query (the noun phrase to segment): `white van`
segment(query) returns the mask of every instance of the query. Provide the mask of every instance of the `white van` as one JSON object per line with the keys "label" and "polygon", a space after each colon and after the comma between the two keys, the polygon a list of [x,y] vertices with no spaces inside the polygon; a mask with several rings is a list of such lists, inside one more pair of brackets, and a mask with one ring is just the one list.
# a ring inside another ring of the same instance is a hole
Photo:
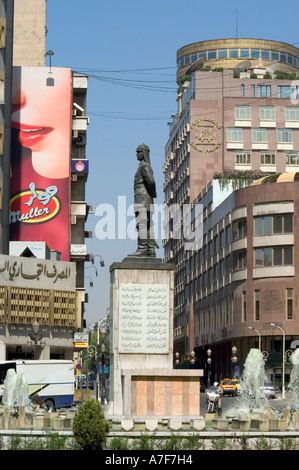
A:
{"label": "white van", "polygon": [[74,393],[75,365],[73,361],[67,360],[17,360],[15,361],[4,361],[0,362],[0,400],[2,401],[5,377],[8,369],[13,369],[18,373],[24,374],[27,380],[28,386],[28,394],[31,399],[36,394],[42,399],[49,412],[59,408],[72,406],[74,402]]}

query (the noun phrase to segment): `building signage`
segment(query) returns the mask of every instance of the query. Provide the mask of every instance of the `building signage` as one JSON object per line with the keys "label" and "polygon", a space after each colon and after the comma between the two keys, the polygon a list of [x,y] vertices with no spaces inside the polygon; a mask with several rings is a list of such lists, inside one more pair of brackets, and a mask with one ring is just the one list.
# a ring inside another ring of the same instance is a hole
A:
{"label": "building signage", "polygon": [[84,159],[78,160],[72,159],[71,164],[71,171],[77,173],[75,172],[82,173],[87,173],[89,168],[89,161]]}
{"label": "building signage", "polygon": [[119,320],[119,353],[136,353],[167,354],[169,351],[169,285],[133,284],[120,284],[120,291]]}
{"label": "building signage", "polygon": [[72,73],[70,68],[52,67],[51,72],[51,81],[49,81],[49,67],[13,67],[12,97],[12,112],[11,125],[12,129],[11,150],[10,213],[10,241],[29,241],[36,240],[46,242],[50,249],[61,253],[61,261],[69,261],[70,223],[71,140],[72,114]]}
{"label": "building signage", "polygon": [[195,130],[195,139],[190,142],[191,146],[196,150],[200,152],[211,153],[218,149],[221,145],[221,137],[219,141],[218,131],[223,127],[217,123],[213,118],[201,118],[203,119],[198,119],[192,123],[190,127]]}

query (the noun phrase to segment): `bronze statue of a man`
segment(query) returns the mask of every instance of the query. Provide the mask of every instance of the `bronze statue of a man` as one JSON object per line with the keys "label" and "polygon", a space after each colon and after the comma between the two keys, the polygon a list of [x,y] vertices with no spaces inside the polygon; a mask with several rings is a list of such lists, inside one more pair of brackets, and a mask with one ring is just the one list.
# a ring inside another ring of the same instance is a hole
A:
{"label": "bronze statue of a man", "polygon": [[153,220],[152,220],[154,209],[153,199],[157,197],[156,190],[156,185],[152,168],[150,163],[150,159],[149,155],[150,151],[149,146],[142,144],[137,147],[137,160],[140,162],[134,178],[134,207],[136,226],[138,233],[138,246],[136,252],[129,255],[129,256],[150,257],[156,257],[155,247],[158,247],[154,237]]}

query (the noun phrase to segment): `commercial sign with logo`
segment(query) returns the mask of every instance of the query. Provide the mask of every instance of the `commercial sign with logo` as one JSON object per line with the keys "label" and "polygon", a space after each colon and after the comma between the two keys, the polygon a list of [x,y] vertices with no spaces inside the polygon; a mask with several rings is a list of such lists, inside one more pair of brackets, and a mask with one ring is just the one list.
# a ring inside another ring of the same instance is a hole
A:
{"label": "commercial sign with logo", "polygon": [[72,74],[69,68],[51,68],[50,72],[48,67],[13,67],[12,103],[12,137],[11,170],[10,225],[10,241],[45,241],[50,249],[61,253],[61,261],[69,261],[70,201],[71,143],[72,102]]}

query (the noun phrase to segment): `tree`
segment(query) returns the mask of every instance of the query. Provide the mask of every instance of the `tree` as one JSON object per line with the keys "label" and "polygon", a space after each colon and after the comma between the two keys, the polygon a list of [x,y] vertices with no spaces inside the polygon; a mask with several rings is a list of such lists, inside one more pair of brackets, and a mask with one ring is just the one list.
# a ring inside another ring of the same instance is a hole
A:
{"label": "tree", "polygon": [[92,399],[87,399],[85,403],[79,406],[79,410],[74,419],[73,424],[73,434],[78,444],[85,450],[101,450],[105,448],[106,442],[106,437],[109,430],[109,423],[105,418],[100,403]]}

